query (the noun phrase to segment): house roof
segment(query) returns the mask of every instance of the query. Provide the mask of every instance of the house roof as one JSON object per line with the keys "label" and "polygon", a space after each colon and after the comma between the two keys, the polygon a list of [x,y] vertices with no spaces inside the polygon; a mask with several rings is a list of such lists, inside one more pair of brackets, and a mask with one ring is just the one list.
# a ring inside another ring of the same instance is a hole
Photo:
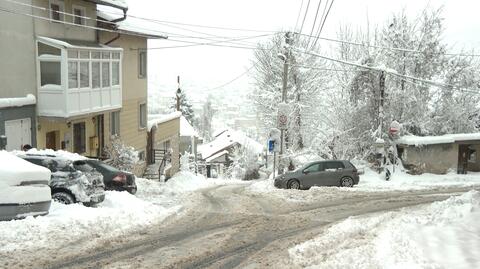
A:
{"label": "house roof", "polygon": [[198,137],[198,133],[197,132],[184,116],[181,116],[180,119],[180,136],[194,137]]}
{"label": "house roof", "polygon": [[426,145],[439,144],[446,144],[453,143],[461,141],[467,141],[480,140],[480,133],[469,133],[467,134],[448,134],[440,136],[412,136],[414,135],[404,136],[400,137],[397,141],[397,144],[411,145],[416,146]]}
{"label": "house roof", "polygon": [[221,151],[205,159],[206,162],[211,162],[220,157],[229,153],[227,150],[222,150],[224,151]]}
{"label": "house roof", "polygon": [[[121,21],[115,22],[116,30],[121,33],[128,34],[141,34],[151,39],[164,39],[169,38],[161,31],[156,29],[160,26],[152,22],[133,17],[130,17],[127,15],[126,19]],[[97,16],[107,21],[112,21],[121,18],[122,16],[115,13],[111,13],[100,9],[101,10],[97,10]]]}
{"label": "house roof", "polygon": [[91,2],[102,5],[110,6],[111,7],[118,8],[123,10],[127,10],[128,9],[128,5],[125,0],[87,0],[85,1]]}
{"label": "house roof", "polygon": [[198,150],[200,152],[203,159],[206,159],[217,153],[227,149],[231,147],[236,144],[238,144],[257,154],[263,153],[263,145],[262,145],[249,137],[242,132],[238,131],[230,130],[226,130],[221,133],[217,135],[215,139],[207,144],[199,145]]}
{"label": "house roof", "polygon": [[10,98],[0,98],[0,108],[15,107],[19,107],[28,105],[32,105],[36,104],[36,99],[34,95],[30,94],[29,93],[26,97]]}
{"label": "house roof", "polygon": [[48,45],[59,48],[74,49],[90,49],[88,50],[94,49],[98,50],[119,51],[123,51],[123,49],[121,48],[110,47],[105,45],[93,42],[76,40],[64,40],[51,38],[49,37],[37,36],[37,40]]}
{"label": "house roof", "polygon": [[176,119],[180,118],[182,116],[181,112],[175,111],[175,112],[167,114],[149,114],[148,117],[148,130],[150,130],[154,127],[156,127],[160,124]]}

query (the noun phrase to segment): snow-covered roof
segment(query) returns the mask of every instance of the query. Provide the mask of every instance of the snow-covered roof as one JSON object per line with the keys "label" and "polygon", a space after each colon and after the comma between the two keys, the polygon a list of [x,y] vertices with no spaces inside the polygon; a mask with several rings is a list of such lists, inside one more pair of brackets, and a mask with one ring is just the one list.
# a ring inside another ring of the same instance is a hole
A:
{"label": "snow-covered roof", "polygon": [[36,99],[34,95],[30,94],[29,93],[26,97],[12,98],[0,98],[0,108],[15,107],[25,106],[28,105],[32,105],[36,104]]}
{"label": "snow-covered roof", "polygon": [[40,180],[49,181],[50,179],[51,173],[48,169],[31,163],[18,157],[11,153],[4,151],[0,151],[0,185],[15,186],[20,185],[24,181]]}
{"label": "snow-covered roof", "polygon": [[[126,16],[128,17],[124,20],[119,21],[115,23],[117,30],[126,34],[132,33],[141,34],[153,39],[159,39],[157,38],[164,39],[168,36],[161,31],[157,30],[159,25],[152,22],[133,17]],[[110,21],[123,17],[116,14],[101,10],[97,10],[97,16],[105,20]]]}
{"label": "snow-covered roof", "polygon": [[400,137],[397,141],[398,144],[412,145],[417,146],[424,145],[439,144],[443,144],[454,143],[460,141],[465,141],[480,140],[480,133],[469,133],[467,134],[450,134],[439,136],[412,136],[414,135],[404,136]]}
{"label": "snow-covered roof", "polygon": [[197,137],[198,137],[198,133],[197,132],[193,127],[187,120],[184,116],[181,116],[180,119],[180,136]]}
{"label": "snow-covered roof", "polygon": [[231,130],[226,130],[221,133],[212,141],[206,144],[199,145],[198,150],[201,154],[203,159],[209,158],[211,156],[236,144],[238,144],[257,154],[263,153],[263,145],[252,139],[243,133],[243,132]]}
{"label": "snow-covered roof", "polygon": [[158,126],[159,124],[179,118],[182,116],[181,112],[177,111],[167,114],[149,114],[148,117],[148,130],[150,130],[154,127]]}
{"label": "snow-covered roof", "polygon": [[119,51],[123,51],[123,49],[121,48],[110,47],[102,44],[100,44],[93,42],[74,40],[61,40],[48,37],[41,36],[37,36],[37,40],[41,42],[57,48],[76,49],[86,49],[90,50],[93,49],[98,50]]}
{"label": "snow-covered roof", "polygon": [[89,0],[91,1],[101,5],[104,5],[113,7],[126,10],[127,8],[128,10],[128,5],[125,0]]}
{"label": "snow-covered roof", "polygon": [[221,151],[205,159],[206,162],[211,162],[216,159],[220,157],[229,153],[227,150],[222,150],[224,151]]}

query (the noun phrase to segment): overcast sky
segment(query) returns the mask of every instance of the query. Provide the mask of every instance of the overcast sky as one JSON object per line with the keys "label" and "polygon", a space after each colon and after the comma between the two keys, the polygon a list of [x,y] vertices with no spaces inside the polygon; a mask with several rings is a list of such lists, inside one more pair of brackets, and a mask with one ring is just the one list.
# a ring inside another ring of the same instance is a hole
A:
{"label": "overcast sky", "polygon": [[[211,26],[278,31],[293,29],[296,23],[300,6],[302,0],[169,0],[162,1],[153,0],[129,0],[129,14],[152,18],[160,20]],[[405,8],[407,14],[414,17],[424,10],[426,6],[435,7],[444,6],[445,39],[450,44],[457,44],[453,49],[466,48],[476,48],[480,46],[480,21],[478,13],[480,6],[479,1],[471,0],[372,0],[335,0],[322,32],[323,37],[334,37],[339,24],[351,24],[355,26],[365,27],[368,19],[371,25],[381,24],[393,13]],[[166,90],[176,85],[176,76],[180,75],[183,83],[197,90],[204,90],[224,84],[239,75],[251,66],[252,50],[204,46],[197,47],[149,50],[149,77]],[[177,25],[177,26],[214,35],[235,37],[259,35],[263,33],[250,32],[226,31]],[[171,39],[187,40],[182,37],[174,37],[175,34],[199,36],[200,34],[157,24],[158,29],[169,33]],[[308,17],[304,25],[304,32],[309,34],[319,0],[311,0]],[[163,40],[149,42],[150,47],[172,46],[185,45],[185,43]],[[245,76],[228,86],[226,90],[245,84],[249,76]],[[308,0],[303,0],[304,8],[300,17],[300,22]],[[262,39],[247,40],[254,43]],[[322,12],[324,0],[320,12]]]}

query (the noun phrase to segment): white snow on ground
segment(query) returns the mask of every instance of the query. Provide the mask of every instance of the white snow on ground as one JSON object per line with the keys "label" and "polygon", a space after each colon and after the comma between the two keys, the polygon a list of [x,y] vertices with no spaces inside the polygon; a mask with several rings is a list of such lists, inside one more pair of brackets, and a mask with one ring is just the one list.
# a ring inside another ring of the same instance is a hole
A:
{"label": "white snow on ground", "polygon": [[295,202],[302,202],[317,198],[321,196],[326,199],[338,197],[338,195],[354,195],[355,192],[379,192],[420,190],[435,189],[453,187],[469,187],[480,186],[480,173],[469,172],[468,174],[464,175],[453,173],[442,175],[429,174],[415,175],[410,175],[402,171],[396,171],[388,182],[383,176],[366,167],[364,175],[360,175],[360,183],[352,188],[328,187],[314,187],[307,191],[295,190],[278,189],[274,187],[272,179],[255,181],[252,185],[247,187],[247,191],[256,194],[264,194],[273,195],[277,197]]}
{"label": "white snow on ground", "polygon": [[318,237],[289,249],[290,258],[295,265],[307,268],[461,268],[480,268],[480,226],[478,222],[480,218],[480,192],[472,190],[460,196],[413,209],[409,208],[400,211],[374,215],[369,217],[352,217],[328,228],[323,234]]}
{"label": "white snow on ground", "polygon": [[86,207],[80,204],[66,205],[53,202],[48,215],[35,218],[31,217],[21,220],[0,222],[0,255],[12,255],[17,251],[33,251],[40,247],[44,250],[53,249],[60,245],[81,240],[90,240],[92,245],[104,240],[139,230],[155,223],[160,222],[170,215],[180,212],[183,205],[189,201],[189,194],[194,191],[203,188],[232,183],[237,181],[207,179],[202,176],[197,176],[189,172],[182,172],[177,174],[166,183],[139,178],[135,179],[139,190],[135,196],[125,192],[106,191],[105,201],[99,204],[96,208]]}

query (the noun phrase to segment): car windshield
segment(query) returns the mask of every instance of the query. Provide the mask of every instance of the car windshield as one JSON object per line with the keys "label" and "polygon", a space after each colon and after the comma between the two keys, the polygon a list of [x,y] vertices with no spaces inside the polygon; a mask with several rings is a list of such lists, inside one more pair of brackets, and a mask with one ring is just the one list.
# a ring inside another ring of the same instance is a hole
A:
{"label": "car windshield", "polygon": [[105,163],[99,160],[89,160],[89,162],[92,166],[97,167],[99,167],[99,169],[102,169],[110,171],[117,171],[117,169],[116,168]]}

